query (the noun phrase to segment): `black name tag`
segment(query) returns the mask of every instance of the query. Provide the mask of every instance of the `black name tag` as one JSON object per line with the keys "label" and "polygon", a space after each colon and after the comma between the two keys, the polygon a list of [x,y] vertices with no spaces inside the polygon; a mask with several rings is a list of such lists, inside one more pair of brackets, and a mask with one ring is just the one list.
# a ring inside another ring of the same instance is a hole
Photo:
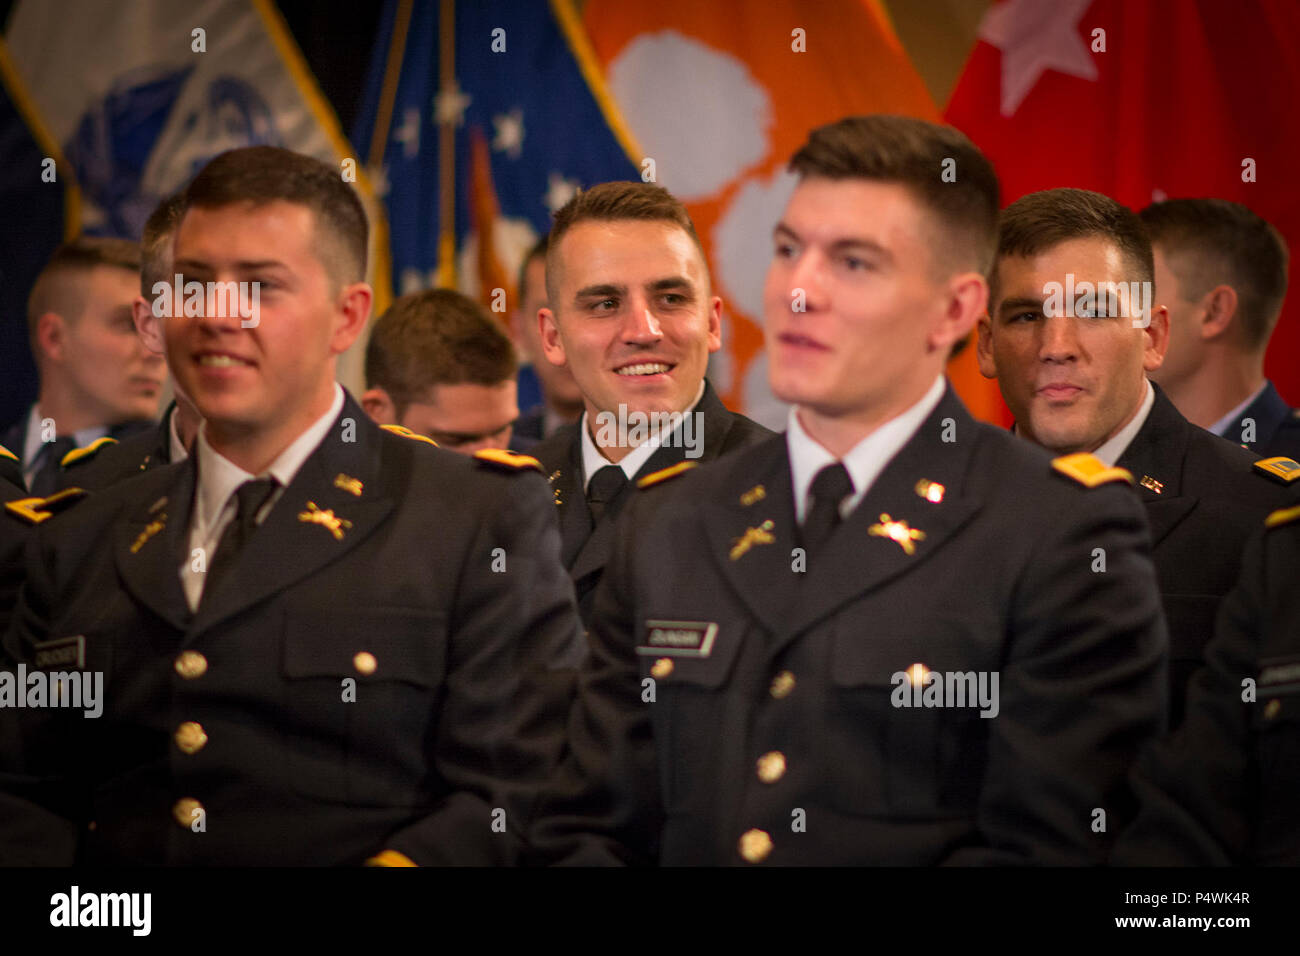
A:
{"label": "black name tag", "polygon": [[58,668],[65,669],[84,669],[85,638],[82,634],[36,644],[33,647],[33,668],[42,670]]}
{"label": "black name tag", "polygon": [[704,658],[710,656],[719,626],[714,622],[649,620],[645,622],[645,638],[636,648],[638,654],[650,656],[670,656]]}

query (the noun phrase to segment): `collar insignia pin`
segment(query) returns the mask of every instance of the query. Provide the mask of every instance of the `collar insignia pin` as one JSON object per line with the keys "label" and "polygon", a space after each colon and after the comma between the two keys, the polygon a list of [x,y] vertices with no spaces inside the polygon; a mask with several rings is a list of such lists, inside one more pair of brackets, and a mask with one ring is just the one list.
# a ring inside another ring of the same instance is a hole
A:
{"label": "collar insignia pin", "polygon": [[773,521],[769,519],[757,527],[749,527],[743,535],[733,540],[733,545],[729,553],[730,560],[734,562],[745,554],[756,544],[771,544],[776,540],[772,532],[774,525]]}
{"label": "collar insignia pin", "polygon": [[342,473],[341,473],[334,478],[334,486],[350,493],[354,496],[361,497],[363,489],[363,484],[360,480]]}
{"label": "collar insignia pin", "polygon": [[868,533],[873,536],[886,537],[898,543],[905,553],[909,556],[915,554],[915,546],[914,542],[924,540],[926,536],[924,531],[910,528],[905,521],[895,521],[887,514],[880,514],[880,523],[869,526]]}
{"label": "collar insignia pin", "polygon": [[760,483],[742,494],[740,498],[740,503],[747,507],[765,499],[766,495],[765,487]]}
{"label": "collar insignia pin", "polygon": [[[168,515],[164,512],[155,519],[149,522],[146,526],[140,533],[130,548],[130,553],[134,554],[138,553],[146,542],[164,528]],[[167,499],[161,499],[164,503]]]}
{"label": "collar insignia pin", "polygon": [[313,501],[307,501],[308,510],[298,513],[298,520],[302,522],[319,524],[331,532],[337,541],[343,539],[343,529],[352,528],[352,523],[348,520],[337,517],[332,509],[321,510]]}
{"label": "collar insignia pin", "polygon": [[1157,494],[1163,494],[1163,484],[1155,479],[1148,475],[1144,475],[1140,481],[1139,484]]}

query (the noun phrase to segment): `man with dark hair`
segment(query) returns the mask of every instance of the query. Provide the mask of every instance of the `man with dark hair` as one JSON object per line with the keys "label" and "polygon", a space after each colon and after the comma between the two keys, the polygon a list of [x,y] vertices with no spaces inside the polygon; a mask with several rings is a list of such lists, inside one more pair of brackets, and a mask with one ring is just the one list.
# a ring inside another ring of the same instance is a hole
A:
{"label": "man with dark hair", "polygon": [[1187,681],[1201,659],[1219,604],[1238,576],[1242,546],[1266,514],[1286,501],[1286,484],[1300,478],[1300,466],[1286,460],[1258,461],[1257,456],[1188,422],[1146,374],[1160,368],[1169,338],[1168,309],[1153,295],[1153,258],[1147,234],[1138,216],[1109,197],[1081,189],[1054,189],[1022,197],[1002,212],[990,309],[980,318],[978,348],[981,372],[995,378],[1016,420],[1016,434],[1059,455],[1087,453],[1130,474],[1146,507],[1154,548],[1153,554],[1170,637],[1171,727],[1181,720]]}
{"label": "man with dark hair", "polygon": [[722,300],[713,293],[705,256],[686,208],[661,186],[639,182],[610,182],[579,193],[557,212],[549,240],[546,265],[547,307],[538,310],[539,333],[546,360],[570,370],[582,394],[584,414],[578,423],[563,427],[530,450],[551,480],[560,523],[563,559],[573,578],[584,620],[613,547],[615,518],[631,495],[634,483],[687,461],[708,462],[770,436],[769,430],[725,408],[705,378],[709,354],[720,348]]}
{"label": "man with dark hair", "polygon": [[[173,398],[156,427],[121,440],[101,439],[67,454],[62,461],[62,486],[96,490],[155,467],[182,460],[188,455],[201,421],[193,404],[173,379]],[[161,201],[144,224],[141,242],[140,292],[132,304],[136,332],[152,352],[165,358],[165,345],[161,322],[176,308],[172,250],[176,228],[183,210],[183,195],[179,193]]]}
{"label": "man with dark hair", "polygon": [[[709,466],[656,482],[629,506],[591,624],[592,648],[570,723],[570,754],[545,798],[532,839],[540,855],[575,861],[658,861],[665,864],[790,864],[1093,863],[1105,860],[1111,830],[1126,816],[1124,775],[1139,746],[1161,728],[1164,711],[1164,638],[1140,506],[1113,473],[1086,456],[1053,463],[1039,451],[971,418],[942,376],[949,350],[984,310],[998,203],[998,181],[985,157],[958,131],[902,116],[848,118],[814,131],[789,166],[800,178],[777,227],[764,297],[770,380],[776,397],[793,404],[787,432]],[[1094,549],[1105,548],[1110,574],[1092,573]]]}
{"label": "man with dark hair", "polygon": [[512,447],[520,451],[527,451],[538,442],[552,434],[563,425],[576,423],[584,410],[582,394],[569,367],[555,365],[545,359],[537,316],[547,304],[545,278],[548,236],[543,236],[526,254],[519,271],[516,300],[518,304],[512,315],[512,331],[523,358],[538,380],[543,401],[524,411],[514,429]]}
{"label": "man with dark hair", "polygon": [[482,449],[508,449],[513,425],[518,417],[515,376],[516,358],[509,338],[479,304],[455,291],[435,288],[399,297],[372,328],[366,352],[365,369],[367,389],[360,404],[378,424],[395,424],[431,438],[443,447],[469,456]]}
{"label": "man with dark hair", "polygon": [[1177,408],[1191,422],[1266,457],[1283,456],[1300,459],[1300,409],[1290,408],[1263,374],[1265,353],[1286,296],[1289,250],[1276,228],[1240,204],[1218,199],[1176,199],[1150,204],[1140,215],[1153,244],[1156,289],[1170,316],[1170,342],[1163,364],[1150,374]]}
{"label": "man with dark hair", "polygon": [[150,428],[165,377],[164,362],[141,343],[132,325],[131,304],[140,268],[139,244],[121,239],[80,238],[58,248],[38,277],[29,295],[27,317],[30,340],[40,378],[40,395],[26,416],[0,437],[0,441],[20,457],[25,485],[37,496],[47,496],[60,486],[60,463],[67,453],[105,437],[119,438]]}
{"label": "man with dark hair", "polygon": [[[334,379],[337,358],[362,333],[373,295],[364,280],[366,221],[360,202],[335,168],[286,150],[253,146],[212,159],[189,186],[175,240],[175,269],[189,282],[233,283],[241,303],[253,282],[262,290],[252,316],[220,307],[213,287],[199,310],[177,310],[163,325],[170,367],[204,419],[190,457],[98,492],[76,507],[75,520],[39,526],[7,650],[33,672],[71,659],[112,688],[98,721],[67,710],[0,710],[0,721],[21,720],[18,753],[0,753],[11,791],[75,824],[77,861],[112,864],[390,865],[509,862],[535,797],[561,754],[566,703],[551,663],[580,636],[571,590],[559,558],[549,492],[531,461],[495,450],[467,459],[403,430],[376,426]],[[49,850],[45,862],[70,862]]]}

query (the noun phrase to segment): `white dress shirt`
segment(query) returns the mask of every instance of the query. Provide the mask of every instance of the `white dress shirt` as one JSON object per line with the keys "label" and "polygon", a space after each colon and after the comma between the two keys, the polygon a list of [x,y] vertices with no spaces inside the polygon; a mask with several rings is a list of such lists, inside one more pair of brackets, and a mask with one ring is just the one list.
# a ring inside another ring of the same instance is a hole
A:
{"label": "white dress shirt", "polygon": [[[581,434],[581,450],[584,475],[583,486],[585,491],[593,475],[601,468],[612,463],[602,453],[591,436],[587,423],[587,415],[585,410],[578,424]],[[618,464],[624,471],[630,481],[654,452],[672,432],[663,433],[658,429],[650,429],[650,437],[627,454]],[[683,414],[691,414],[698,405],[704,394],[705,385],[702,380],[700,388],[694,401]]]}
{"label": "white dress shirt", "polygon": [[1155,398],[1154,389],[1148,380],[1146,395],[1137,413],[1132,420],[1110,439],[1097,448],[1092,454],[1108,467],[1113,466],[1124,453],[1145,422],[1154,403]]}
{"label": "white dress shirt", "polygon": [[259,525],[281,496],[305,461],[319,445],[342,409],[344,398],[343,388],[335,382],[335,397],[330,409],[303,432],[259,475],[250,474],[212,449],[206,439],[206,425],[200,426],[193,450],[197,457],[198,481],[189,532],[189,549],[183,559],[180,571],[182,584],[191,612],[197,610],[201,599],[206,575],[201,571],[193,571],[191,557],[195,549],[203,549],[205,569],[214,555],[223,533],[235,516],[237,508],[236,490],[245,482],[267,476],[274,477],[279,484],[254,520]]}
{"label": "white dress shirt", "polygon": [[[939,402],[944,392],[945,382],[942,374],[919,401],[898,416],[886,422],[860,441],[841,459],[853,482],[854,492],[842,502],[840,509],[841,517],[846,517],[860,502],[884,468],[907,443]],[[824,467],[835,463],[837,459],[805,431],[799,420],[798,406],[790,409],[786,434],[797,520],[801,526],[810,505],[810,487],[817,473]]]}

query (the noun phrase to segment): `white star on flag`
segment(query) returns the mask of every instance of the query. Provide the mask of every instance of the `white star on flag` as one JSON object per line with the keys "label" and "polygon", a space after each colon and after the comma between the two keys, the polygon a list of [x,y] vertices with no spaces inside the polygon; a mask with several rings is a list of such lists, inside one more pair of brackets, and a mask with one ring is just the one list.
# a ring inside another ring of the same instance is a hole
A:
{"label": "white star on flag", "polygon": [[435,119],[438,124],[448,124],[459,126],[463,124],[464,113],[471,101],[471,97],[461,91],[457,82],[454,78],[450,85],[439,92],[435,98]]}
{"label": "white star on flag", "polygon": [[492,146],[493,151],[504,151],[512,159],[518,159],[522,152],[522,145],[524,132],[521,108],[514,108],[509,113],[494,115],[493,120],[496,130]]}
{"label": "white star on flag", "polygon": [[580,187],[578,181],[567,179],[558,173],[551,172],[548,179],[548,188],[543,201],[553,215],[578,192]]}
{"label": "white star on flag", "polygon": [[385,198],[390,189],[390,185],[387,174],[387,169],[386,165],[373,165],[367,167],[367,174],[370,180],[373,191],[378,198]]}
{"label": "white star on flag", "polygon": [[1098,71],[1088,47],[1078,33],[1078,24],[1093,0],[1007,0],[989,9],[981,24],[978,36],[1002,51],[1001,98],[1000,112],[1005,118],[1013,115],[1043,73],[1049,69],[1088,80],[1097,80]]}
{"label": "white star on flag", "polygon": [[393,140],[402,144],[404,158],[411,159],[418,154],[420,146],[420,126],[418,110],[414,107],[406,107],[403,111],[401,124],[394,130]]}

